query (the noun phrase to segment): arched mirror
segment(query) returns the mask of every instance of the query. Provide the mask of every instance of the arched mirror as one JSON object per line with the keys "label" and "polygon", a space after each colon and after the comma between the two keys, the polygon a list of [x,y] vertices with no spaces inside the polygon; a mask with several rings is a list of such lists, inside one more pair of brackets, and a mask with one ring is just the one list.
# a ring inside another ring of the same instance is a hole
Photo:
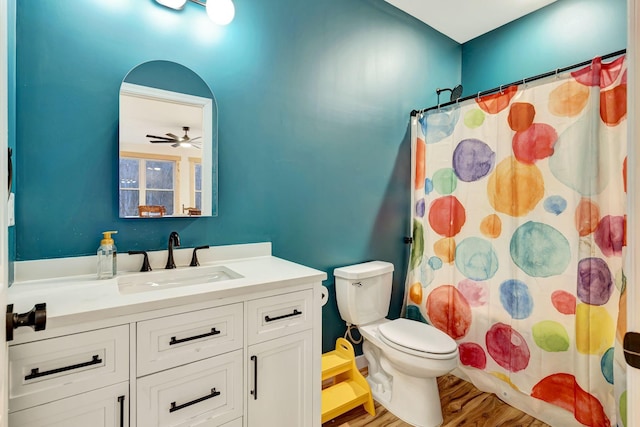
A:
{"label": "arched mirror", "polygon": [[121,84],[119,99],[120,108],[119,123],[119,217],[127,218],[197,217],[217,215],[217,106],[213,94],[206,83],[192,70],[174,62],[158,60],[144,63],[131,70]]}

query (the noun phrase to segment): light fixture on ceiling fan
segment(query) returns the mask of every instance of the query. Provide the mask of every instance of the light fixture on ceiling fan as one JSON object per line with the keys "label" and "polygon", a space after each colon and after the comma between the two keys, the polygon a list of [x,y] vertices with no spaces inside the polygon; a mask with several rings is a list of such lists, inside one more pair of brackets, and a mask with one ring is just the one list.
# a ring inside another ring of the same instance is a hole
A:
{"label": "light fixture on ceiling fan", "polygon": [[200,149],[201,147],[194,142],[202,137],[199,137],[192,138],[187,135],[190,129],[188,126],[183,127],[184,134],[181,138],[172,133],[166,133],[167,137],[148,134],[146,136],[147,138],[151,138],[156,139],[148,142],[152,143],[171,143],[173,148],[182,147],[192,147]]}
{"label": "light fixture on ceiling fan", "polygon": [[158,3],[169,8],[177,10],[181,10],[188,1],[205,7],[210,20],[216,24],[224,26],[230,23],[233,19],[235,15],[235,7],[232,0],[207,0],[206,2],[199,0],[154,0]]}

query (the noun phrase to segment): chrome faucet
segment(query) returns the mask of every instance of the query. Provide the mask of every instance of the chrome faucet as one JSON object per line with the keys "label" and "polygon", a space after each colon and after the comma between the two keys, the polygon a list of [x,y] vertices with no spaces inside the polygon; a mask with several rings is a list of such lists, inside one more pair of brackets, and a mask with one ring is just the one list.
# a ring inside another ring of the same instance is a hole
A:
{"label": "chrome faucet", "polygon": [[175,269],[176,267],[173,254],[173,250],[174,246],[180,246],[180,239],[178,234],[176,231],[172,231],[169,236],[168,243],[168,257],[165,269]]}

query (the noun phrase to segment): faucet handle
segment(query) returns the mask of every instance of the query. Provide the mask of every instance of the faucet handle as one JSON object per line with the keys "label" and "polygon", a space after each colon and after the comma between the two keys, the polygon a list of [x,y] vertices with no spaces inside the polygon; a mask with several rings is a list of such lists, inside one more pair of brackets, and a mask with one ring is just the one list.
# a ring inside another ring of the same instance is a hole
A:
{"label": "faucet handle", "polygon": [[128,255],[142,254],[144,255],[143,262],[142,266],[140,270],[141,272],[152,271],[152,269],[149,262],[148,255],[146,251],[128,251]]}
{"label": "faucet handle", "polygon": [[197,250],[202,249],[208,249],[210,245],[206,245],[204,246],[195,247],[193,250],[192,257],[190,264],[190,266],[195,267],[193,266],[198,266],[200,265],[196,254]]}

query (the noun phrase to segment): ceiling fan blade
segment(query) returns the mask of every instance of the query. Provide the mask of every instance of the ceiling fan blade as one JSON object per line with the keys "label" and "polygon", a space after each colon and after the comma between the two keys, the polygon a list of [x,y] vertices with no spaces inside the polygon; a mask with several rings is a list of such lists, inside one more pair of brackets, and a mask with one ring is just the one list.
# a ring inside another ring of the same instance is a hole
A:
{"label": "ceiling fan blade", "polygon": [[172,147],[176,148],[180,146],[180,145],[179,143],[175,143],[171,145],[173,146]]}
{"label": "ceiling fan blade", "polygon": [[180,140],[180,137],[177,136],[171,133],[169,133],[165,134],[175,140]]}
{"label": "ceiling fan blade", "polygon": [[147,134],[146,137],[151,138],[158,139],[162,140],[171,141],[174,139],[172,138],[168,138],[163,136],[159,136]]}
{"label": "ceiling fan blade", "polygon": [[153,143],[172,143],[175,141],[173,140],[165,140],[153,141],[153,140],[148,142]]}
{"label": "ceiling fan blade", "polygon": [[194,141],[203,138],[200,136],[192,138],[191,137],[190,141]]}

